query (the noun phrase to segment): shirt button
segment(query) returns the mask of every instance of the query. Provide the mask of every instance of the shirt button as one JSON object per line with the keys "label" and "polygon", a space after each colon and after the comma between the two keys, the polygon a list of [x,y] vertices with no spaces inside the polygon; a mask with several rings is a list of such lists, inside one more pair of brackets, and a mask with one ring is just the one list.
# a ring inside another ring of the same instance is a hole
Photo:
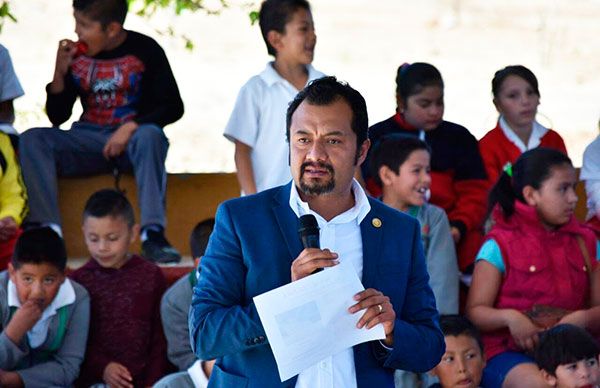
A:
{"label": "shirt button", "polygon": [[536,269],[535,265],[531,265],[529,268],[530,273],[531,272],[535,272],[536,270]]}

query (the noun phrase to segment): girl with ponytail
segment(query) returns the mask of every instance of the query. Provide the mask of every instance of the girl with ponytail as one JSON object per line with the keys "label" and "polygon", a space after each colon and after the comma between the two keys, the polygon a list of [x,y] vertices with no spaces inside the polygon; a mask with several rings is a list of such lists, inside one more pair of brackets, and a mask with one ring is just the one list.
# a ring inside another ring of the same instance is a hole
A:
{"label": "girl with ponytail", "polygon": [[537,345],[539,332],[558,324],[570,323],[592,331],[600,328],[600,272],[596,271],[597,265],[597,250],[595,236],[590,230],[580,225],[573,215],[577,198],[575,193],[576,173],[569,158],[560,151],[544,148],[537,148],[523,153],[512,166],[507,164],[490,194],[490,207],[494,224],[477,256],[466,308],[468,316],[482,333],[487,362],[482,383],[484,387],[547,387],[535,363],[528,353]]}

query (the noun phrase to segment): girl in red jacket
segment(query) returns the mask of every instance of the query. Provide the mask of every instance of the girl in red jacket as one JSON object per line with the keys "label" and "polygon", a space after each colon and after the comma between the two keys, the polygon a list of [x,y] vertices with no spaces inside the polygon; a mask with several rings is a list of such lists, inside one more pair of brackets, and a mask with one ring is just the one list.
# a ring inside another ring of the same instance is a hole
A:
{"label": "girl in red jacket", "polygon": [[541,147],[523,153],[512,167],[507,167],[490,193],[490,203],[495,223],[478,254],[466,308],[468,316],[482,333],[487,361],[482,387],[546,387],[538,368],[527,352],[534,349],[540,332],[557,324],[570,323],[592,331],[600,328],[600,272],[596,271],[597,256],[596,239],[592,232],[578,223],[573,215],[577,197],[575,193],[576,173],[569,158],[563,152]]}
{"label": "girl in red jacket", "polygon": [[504,68],[496,72],[492,81],[493,102],[500,115],[496,127],[487,133],[479,142],[480,151],[485,165],[490,185],[494,184],[506,163],[513,163],[522,152],[541,146],[556,149],[567,154],[566,148],[563,140],[557,132],[544,127],[535,120],[540,99],[537,77],[527,68],[520,65],[513,65]]}
{"label": "girl in red jacket", "polygon": [[[372,126],[369,130],[369,137],[374,148],[377,142],[388,134],[401,134],[418,138],[426,142],[431,148],[431,203],[444,209],[450,222],[452,236],[456,244],[460,269],[465,272],[472,263],[483,238],[482,226],[486,211],[487,183],[485,169],[479,152],[477,140],[466,128],[458,124],[443,120],[444,106],[444,83],[440,72],[431,64],[418,62],[411,64],[404,64],[398,68],[396,79],[396,93],[397,109],[393,116]],[[381,190],[368,170],[370,155],[362,165],[362,173],[369,192],[374,196],[380,196]]]}

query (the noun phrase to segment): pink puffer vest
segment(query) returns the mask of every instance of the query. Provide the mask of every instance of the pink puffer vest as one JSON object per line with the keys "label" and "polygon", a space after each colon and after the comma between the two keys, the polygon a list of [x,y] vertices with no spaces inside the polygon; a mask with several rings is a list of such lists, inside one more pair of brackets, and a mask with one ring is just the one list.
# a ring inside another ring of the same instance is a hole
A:
{"label": "pink puffer vest", "polygon": [[[500,309],[515,309],[523,312],[531,309],[534,304],[541,304],[571,310],[586,308],[589,294],[589,277],[584,257],[577,239],[578,235],[582,237],[588,251],[592,267],[596,266],[596,240],[592,231],[584,227],[574,217],[569,222],[556,230],[550,231],[544,228],[539,220],[535,209],[517,201],[515,205],[515,213],[506,220],[499,208],[496,208],[493,215],[495,224],[486,239],[494,239],[499,245],[506,268],[494,307]],[[482,334],[487,359],[507,350],[518,350],[507,328]]]}

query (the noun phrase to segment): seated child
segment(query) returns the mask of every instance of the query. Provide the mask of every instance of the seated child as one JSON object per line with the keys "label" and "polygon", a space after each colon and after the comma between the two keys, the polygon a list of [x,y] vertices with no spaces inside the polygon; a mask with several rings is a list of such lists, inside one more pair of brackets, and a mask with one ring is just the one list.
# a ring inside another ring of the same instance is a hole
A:
{"label": "seated child", "polygon": [[116,190],[105,189],[94,193],[86,203],[83,215],[83,234],[92,259],[72,273],[71,277],[86,287],[90,294],[92,307],[91,314],[90,332],[85,359],[76,386],[87,387],[96,383],[127,387],[150,386],[163,375],[167,368],[166,346],[160,319],[160,299],[166,288],[166,282],[159,267],[139,256],[129,254],[128,249],[138,236],[140,226],[135,223],[133,209],[125,196]]}
{"label": "seated child", "polygon": [[474,388],[479,387],[485,362],[483,350],[483,346],[479,332],[475,327],[467,318],[457,315],[442,315],[440,318],[440,327],[445,337],[446,350],[439,364],[433,369],[431,373],[439,378],[440,383],[430,386],[430,388],[451,388],[455,387],[470,388]]}
{"label": "seated child", "polygon": [[289,150],[288,143],[284,141],[286,134],[286,113],[288,105],[294,98],[310,81],[325,76],[311,66],[313,60],[316,43],[315,29],[309,2],[305,0],[264,0],[261,5],[259,16],[260,29],[269,55],[273,56],[275,60],[268,63],[263,71],[249,79],[240,90],[232,112],[223,135],[235,144],[235,152],[234,156],[238,180],[243,194],[248,195],[287,183],[292,179],[288,166]]}
{"label": "seated child", "polygon": [[399,135],[388,135],[375,144],[371,156],[371,173],[378,185],[382,187],[383,194],[381,200],[387,205],[414,216],[419,220],[421,227],[421,234],[428,272],[430,276],[430,284],[435,296],[437,308],[440,314],[458,314],[459,280],[459,275],[454,244],[450,231],[450,225],[443,209],[428,203],[426,197],[431,184],[430,167],[430,155],[429,148],[425,142],[417,138]]}
{"label": "seated child", "polygon": [[586,330],[574,325],[562,324],[549,329],[540,336],[540,340],[534,354],[536,362],[541,371],[542,376],[549,386],[560,388],[570,388],[597,387],[600,383],[600,369],[599,362],[600,348],[595,340]]}
{"label": "seated child", "polygon": [[597,269],[598,254],[595,235],[575,219],[573,214],[577,198],[575,191],[576,173],[569,158],[562,152],[552,149],[540,147],[522,153],[514,165],[503,172],[490,194],[490,206],[493,210],[494,224],[478,254],[466,308],[467,315],[482,333],[487,362],[482,381],[485,388],[536,387],[547,387],[531,355],[542,331],[559,323],[571,323],[593,332],[600,329],[600,273]]}
{"label": "seated child", "polygon": [[27,212],[27,193],[21,175],[19,164],[12,145],[8,135],[0,132],[0,270],[5,270],[12,256],[14,247],[20,232],[20,225]]}
{"label": "seated child", "polygon": [[90,317],[90,301],[88,293],[82,286],[71,280],[65,278],[66,252],[63,241],[51,228],[34,228],[23,232],[16,244],[13,258],[6,271],[0,272],[0,316],[2,327],[0,338],[0,387],[70,387],[79,373],[79,369],[84,357]]}
{"label": "seated child", "polygon": [[[444,83],[440,72],[430,63],[404,64],[398,68],[396,80],[396,93],[397,109],[393,116],[372,126],[369,130],[369,137],[373,145],[385,135],[398,133],[424,140],[431,147],[431,195],[430,202],[444,209],[449,220],[451,232],[456,245],[459,267],[463,271],[469,269],[483,238],[483,225],[486,209],[487,176],[479,151],[477,140],[466,128],[458,124],[443,120],[444,106]],[[374,182],[374,176],[370,176],[369,162],[362,163],[362,172],[367,188],[372,195],[379,196],[381,188]],[[372,156],[370,151],[367,160]]]}
{"label": "seated child", "polygon": [[[195,268],[190,274],[183,277],[174,283],[164,294],[161,304],[161,316],[164,330],[167,341],[167,354],[169,361],[176,366],[179,372],[166,376],[154,385],[155,388],[164,388],[173,387],[206,388],[214,360],[204,361],[197,359],[191,348],[188,321],[189,310],[191,303],[193,288],[197,281],[197,273]],[[204,254],[215,220],[211,218],[200,222],[194,228],[190,237],[191,253],[196,260],[196,266],[199,270],[200,259]]]}
{"label": "seated child", "polygon": [[[381,138],[374,146],[370,159],[371,174],[384,193],[381,198],[385,204],[416,217],[421,224],[421,234],[428,272],[430,276],[429,282],[434,294],[438,311],[442,314],[457,314],[459,301],[459,275],[455,247],[447,217],[443,209],[427,203],[426,197],[431,185],[429,148],[425,142],[416,138],[399,134],[392,134]],[[428,382],[429,376],[425,373],[419,374],[398,370],[395,373],[396,388],[417,386],[419,380]]]}
{"label": "seated child", "polygon": [[536,121],[537,109],[540,102],[540,95],[537,78],[532,71],[522,65],[512,65],[497,71],[492,79],[492,86],[493,102],[500,116],[496,127],[487,133],[479,142],[480,151],[485,165],[490,186],[495,183],[507,163],[514,163],[521,153],[539,146],[556,149],[566,154],[566,148],[563,140],[559,134],[551,129],[546,128]]}
{"label": "seated child", "polygon": [[[46,112],[53,128],[31,128],[21,135],[19,154],[25,183],[28,190],[30,211],[27,222],[49,226],[62,234],[56,181],[58,176],[86,176],[120,171],[133,172],[136,181],[141,217],[142,256],[157,262],[172,262],[180,260],[180,255],[169,243],[164,236],[166,181],[165,162],[169,143],[163,130],[165,126],[178,120],[183,114],[183,105],[176,82],[164,50],[150,37],[124,28],[129,2],[125,0],[73,0],[73,12],[78,43],[65,38],[58,43],[53,80],[46,87]],[[70,118],[73,106],[78,98],[84,111],[68,130],[62,130],[58,127]]]}

